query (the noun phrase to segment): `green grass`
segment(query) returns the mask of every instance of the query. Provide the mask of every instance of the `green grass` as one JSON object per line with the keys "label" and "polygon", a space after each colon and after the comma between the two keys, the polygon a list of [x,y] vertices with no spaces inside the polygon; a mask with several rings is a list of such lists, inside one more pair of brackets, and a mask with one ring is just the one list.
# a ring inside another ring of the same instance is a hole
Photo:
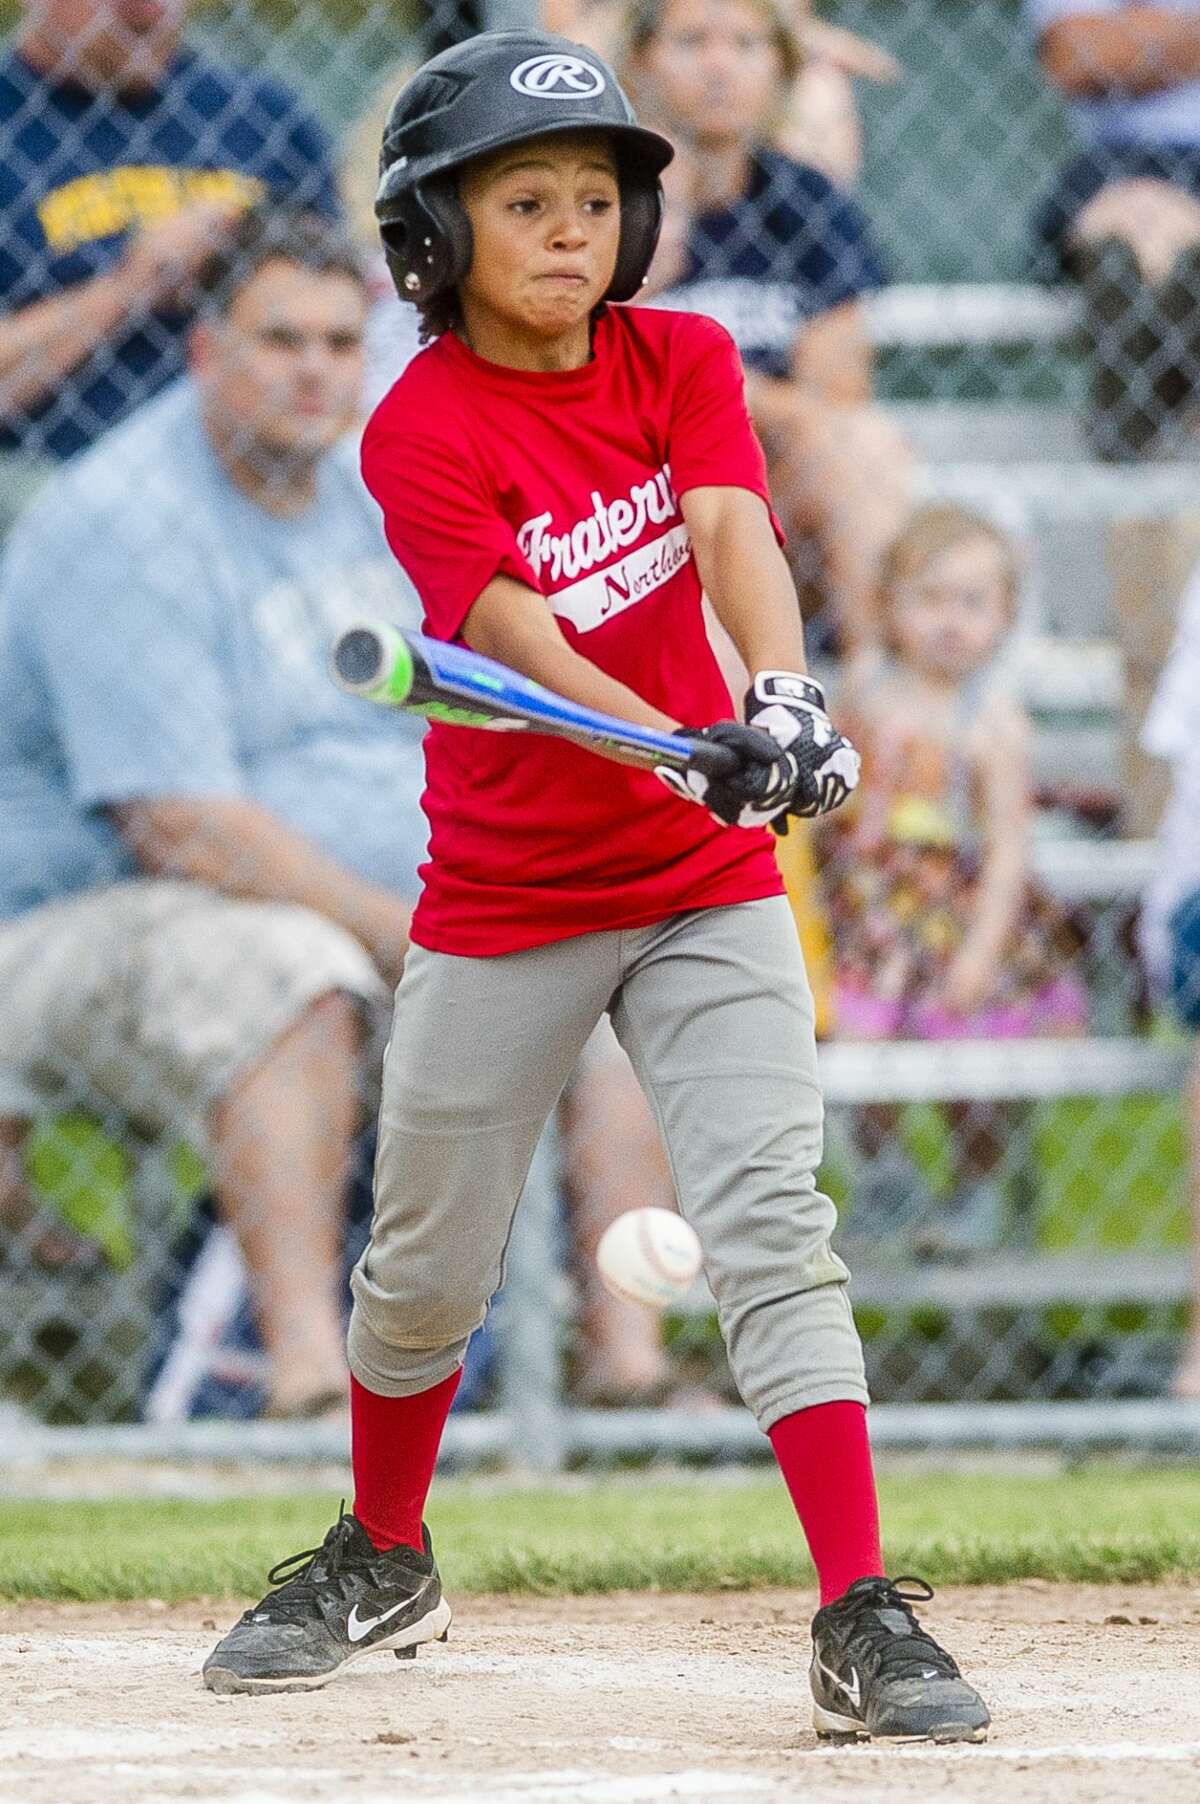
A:
{"label": "green grass", "polygon": [[[604,1478],[559,1490],[524,1490],[492,1482],[454,1480],[441,1483],[429,1516],[447,1586],[455,1592],[574,1593],[650,1588],[692,1590],[810,1582],[810,1569],[781,1482],[772,1474],[744,1480]],[[1200,1575],[1200,1469],[1137,1470],[1098,1465],[1059,1475],[891,1474],[882,1483],[889,1567],[893,1572],[918,1571],[936,1584],[999,1582],[1021,1578],[1131,1582]],[[261,1595],[267,1566],[319,1540],[336,1513],[336,1498],[309,1495],[213,1501],[0,1502],[0,1598],[87,1601]]]}

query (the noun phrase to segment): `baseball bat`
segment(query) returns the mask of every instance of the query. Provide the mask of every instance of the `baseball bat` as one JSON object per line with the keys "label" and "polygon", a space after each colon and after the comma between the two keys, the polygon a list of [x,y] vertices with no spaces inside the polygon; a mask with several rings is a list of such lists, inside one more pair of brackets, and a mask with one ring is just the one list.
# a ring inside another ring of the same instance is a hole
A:
{"label": "baseball bat", "polygon": [[739,765],[737,756],[726,746],[639,726],[574,703],[501,664],[461,646],[445,643],[380,621],[364,620],[344,630],[334,645],[330,666],[335,683],[347,693],[445,723],[494,730],[524,730],[560,737],[595,751],[615,749],[649,767],[661,764],[681,771],[690,763],[714,778],[728,774]]}

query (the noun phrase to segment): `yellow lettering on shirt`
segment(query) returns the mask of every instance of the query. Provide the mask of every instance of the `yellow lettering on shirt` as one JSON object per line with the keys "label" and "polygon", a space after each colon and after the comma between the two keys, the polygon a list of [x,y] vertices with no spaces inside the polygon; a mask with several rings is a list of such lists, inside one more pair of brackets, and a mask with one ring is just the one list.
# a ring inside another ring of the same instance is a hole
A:
{"label": "yellow lettering on shirt", "polygon": [[87,243],[170,218],[192,204],[205,203],[247,209],[266,195],[264,182],[231,169],[197,169],[166,166],[130,165],[84,175],[48,193],[38,205],[38,215],[49,249],[60,255]]}

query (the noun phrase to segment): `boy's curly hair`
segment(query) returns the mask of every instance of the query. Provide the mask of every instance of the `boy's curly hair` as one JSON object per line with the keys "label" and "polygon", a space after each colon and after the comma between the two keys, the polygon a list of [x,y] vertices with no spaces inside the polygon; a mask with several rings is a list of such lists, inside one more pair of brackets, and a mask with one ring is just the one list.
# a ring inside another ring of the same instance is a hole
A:
{"label": "boy's curly hair", "polygon": [[415,303],[419,319],[419,343],[426,345],[462,323],[461,307],[456,287],[449,287],[440,290],[423,301]]}

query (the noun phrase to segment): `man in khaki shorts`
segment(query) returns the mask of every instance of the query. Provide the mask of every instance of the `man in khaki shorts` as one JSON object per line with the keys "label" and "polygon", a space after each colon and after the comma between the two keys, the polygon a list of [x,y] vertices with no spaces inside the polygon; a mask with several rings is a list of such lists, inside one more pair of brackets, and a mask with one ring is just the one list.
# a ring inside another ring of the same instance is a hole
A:
{"label": "man in khaki shorts", "polygon": [[269,1407],[277,1414],[308,1413],[346,1394],[344,1335],[340,1320],[342,1195],[352,1140],[363,1119],[367,1040],[401,970],[424,839],[420,729],[340,697],[326,676],[327,649],[340,628],[366,607],[416,625],[417,602],[388,551],[345,435],[357,410],[366,294],[354,254],[334,228],[310,215],[248,215],[203,275],[207,299],[189,345],[190,374],[51,481],[13,534],[0,579],[0,1202],[11,1239],[36,1246],[20,1151],[30,1118],[80,1105],[118,1126],[189,1135],[207,1153],[217,1197],[250,1271],[268,1366]]}

